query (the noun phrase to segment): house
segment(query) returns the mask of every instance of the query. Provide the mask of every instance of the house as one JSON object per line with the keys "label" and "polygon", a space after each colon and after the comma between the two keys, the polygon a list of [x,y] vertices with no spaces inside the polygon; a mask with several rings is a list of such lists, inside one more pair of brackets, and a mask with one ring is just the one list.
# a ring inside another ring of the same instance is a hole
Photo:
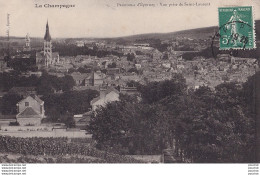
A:
{"label": "house", "polygon": [[40,71],[35,72],[29,71],[29,76],[32,76],[33,75],[37,77],[41,77],[42,76],[42,72]]}
{"label": "house", "polygon": [[234,64],[257,64],[257,62],[258,64],[257,59],[243,58],[231,57],[231,63]]}
{"label": "house", "polygon": [[120,72],[120,68],[107,68],[107,73],[105,74],[110,75],[119,74]]}
{"label": "house", "polygon": [[100,96],[96,98],[94,98],[91,102],[92,110],[96,110],[98,106],[105,106],[107,103],[115,101],[119,101],[119,91],[112,87],[108,87],[106,88],[102,87],[101,89],[100,87]]}
{"label": "house", "polygon": [[138,70],[141,69],[142,65],[141,67],[141,64],[135,64],[135,68]]}
{"label": "house", "polygon": [[85,79],[85,86],[101,86],[103,84],[103,80],[102,76],[94,72],[93,72],[86,78]]}
{"label": "house", "polygon": [[73,72],[71,75],[73,78],[77,86],[82,86],[85,82],[86,77],[88,77],[88,74],[87,73]]}
{"label": "house", "polygon": [[177,64],[177,69],[184,69],[186,67],[182,64]]}
{"label": "house", "polygon": [[125,94],[131,95],[139,93],[138,92],[136,87],[129,87],[123,86],[121,87],[120,88],[120,93]]}
{"label": "house", "polygon": [[59,53],[57,52],[52,52],[51,57],[52,58],[47,58],[44,54],[43,50],[42,52],[37,52],[36,55],[36,67],[37,65],[38,69],[42,69],[48,67],[50,65],[54,65],[59,63]]}
{"label": "house", "polygon": [[28,96],[19,102],[17,104],[18,113],[16,116],[17,121],[21,126],[32,125],[39,125],[41,124],[41,120],[45,117],[44,105],[44,101],[43,101],[36,95],[33,94]]}
{"label": "house", "polygon": [[77,48],[78,47],[84,47],[84,43],[85,45],[84,41],[76,41]]}
{"label": "house", "polygon": [[171,63],[162,63],[162,67],[165,68],[169,69],[170,67],[171,69]]}

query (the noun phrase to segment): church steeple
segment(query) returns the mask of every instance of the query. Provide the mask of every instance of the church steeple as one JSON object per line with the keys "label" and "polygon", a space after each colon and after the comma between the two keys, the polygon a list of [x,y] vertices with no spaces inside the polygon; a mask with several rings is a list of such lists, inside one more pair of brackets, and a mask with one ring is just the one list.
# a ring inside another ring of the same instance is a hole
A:
{"label": "church steeple", "polygon": [[26,48],[30,48],[30,38],[28,32],[25,39],[26,44]]}
{"label": "church steeple", "polygon": [[52,48],[51,37],[49,31],[48,21],[47,20],[46,29],[46,30],[44,38],[44,55],[46,59],[45,61],[45,65],[47,68],[52,59]]}
{"label": "church steeple", "polygon": [[51,37],[49,32],[49,28],[48,21],[47,19],[46,30],[44,38],[45,41],[51,41]]}

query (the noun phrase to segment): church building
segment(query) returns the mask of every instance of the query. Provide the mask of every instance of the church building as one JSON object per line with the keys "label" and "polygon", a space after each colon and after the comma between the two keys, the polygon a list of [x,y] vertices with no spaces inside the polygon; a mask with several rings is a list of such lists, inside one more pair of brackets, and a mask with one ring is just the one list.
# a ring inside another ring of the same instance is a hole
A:
{"label": "church building", "polygon": [[59,53],[57,52],[52,52],[52,41],[49,29],[48,20],[46,26],[46,31],[44,37],[44,44],[43,51],[39,52],[36,53],[36,64],[38,68],[39,69],[43,69],[48,68],[52,65],[55,65],[59,63]]}

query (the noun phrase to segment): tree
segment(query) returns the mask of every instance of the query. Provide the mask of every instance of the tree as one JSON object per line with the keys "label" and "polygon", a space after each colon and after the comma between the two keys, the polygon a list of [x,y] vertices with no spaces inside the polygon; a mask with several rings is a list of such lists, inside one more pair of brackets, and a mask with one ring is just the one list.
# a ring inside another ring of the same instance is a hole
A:
{"label": "tree", "polygon": [[260,73],[258,70],[253,76],[249,77],[247,81],[243,84],[242,93],[246,107],[245,106],[246,112],[246,116],[252,120],[249,124],[250,124],[246,133],[248,133],[247,138],[251,137],[251,139],[248,139],[247,143],[247,150],[244,154],[248,156],[248,159],[252,162],[258,162],[260,158],[259,149],[258,147],[259,143],[259,139],[257,138],[257,134],[259,134],[259,126],[260,121],[258,115],[260,113],[259,108],[259,103],[260,95],[259,97],[260,81]]}
{"label": "tree", "polygon": [[68,71],[69,75],[70,74],[77,71],[75,68],[69,68]]}
{"label": "tree", "polygon": [[22,97],[20,95],[11,93],[7,93],[9,94],[4,95],[2,99],[2,104],[1,109],[3,114],[8,115],[12,115],[17,114],[17,108],[16,104],[21,100],[22,100]]}
{"label": "tree", "polygon": [[128,117],[123,115],[121,115],[122,107],[120,103],[118,102],[112,102],[114,103],[109,103],[104,107],[100,106],[92,115],[90,123],[88,130],[93,134],[92,136],[97,142],[97,147],[99,148],[106,149],[112,146],[112,147],[118,144],[120,139],[125,136],[125,135],[128,131],[127,123],[126,121]]}
{"label": "tree", "polygon": [[56,91],[60,91],[60,90],[64,91],[68,91],[72,90],[72,89],[75,84],[75,82],[71,75],[66,75],[63,77],[57,77],[49,74],[45,72],[43,72],[43,74],[39,79],[37,86],[37,90],[38,94],[45,95],[47,95],[55,92]]}
{"label": "tree", "polygon": [[62,121],[64,122],[67,128],[75,128],[76,124],[75,125],[75,121],[72,115],[68,113],[67,113],[63,116],[62,120],[63,119]]}
{"label": "tree", "polygon": [[100,149],[109,149],[113,148],[121,154],[157,154],[166,148],[174,149],[175,157],[179,158],[179,162],[213,163],[234,162],[243,163],[256,161],[256,128],[255,107],[251,106],[256,104],[249,100],[256,97],[256,82],[258,74],[250,77],[243,87],[236,83],[224,83],[218,86],[213,90],[206,86],[203,86],[198,89],[187,92],[185,80],[181,75],[175,74],[171,80],[167,80],[160,82],[151,82],[139,88],[143,99],[141,102],[136,96],[120,95],[120,101],[107,104],[107,106],[98,108],[93,114],[91,120],[89,129],[97,143]]}
{"label": "tree", "polygon": [[141,88],[141,94],[144,101],[148,103],[153,103],[158,101],[168,96],[173,95],[181,95],[185,93],[187,87],[186,82],[183,76],[179,74],[175,74],[177,75],[173,75],[172,79],[159,82],[151,82],[146,85],[148,86],[143,86],[143,88]]}
{"label": "tree", "polygon": [[163,57],[161,58],[164,60],[168,60],[169,58],[169,54],[168,53],[164,53]]}
{"label": "tree", "polygon": [[61,86],[62,91],[68,91],[72,90],[73,86],[75,86],[75,82],[72,76],[68,75],[65,75],[65,76],[61,78],[62,84],[62,88]]}
{"label": "tree", "polygon": [[127,61],[132,61],[133,62],[135,58],[135,54],[133,53],[128,53],[127,56]]}
{"label": "tree", "polygon": [[65,91],[64,93],[60,94],[50,94],[46,95],[42,98],[45,103],[45,112],[48,120],[52,122],[63,121],[63,116],[71,115],[80,114],[87,112],[88,112],[91,107],[90,105],[90,101],[94,98],[98,96],[98,92],[94,90],[86,90],[82,91]]}
{"label": "tree", "polygon": [[163,134],[158,132],[158,122],[161,116],[160,110],[157,106],[146,104],[139,103],[139,99],[135,96],[129,95],[120,95],[120,102],[115,102],[109,103],[104,107],[100,106],[92,115],[89,127],[89,131],[93,134],[93,138],[97,141],[98,148],[106,150],[111,148],[117,148],[117,153],[126,154],[156,154],[161,153],[162,149],[166,148],[165,143],[162,138]]}
{"label": "tree", "polygon": [[39,78],[37,76],[33,75],[29,77],[22,76],[20,72],[14,71],[10,72],[8,72],[0,73],[0,89],[5,90],[3,91],[7,91],[9,90],[13,87],[25,87],[36,86],[39,82]]}
{"label": "tree", "polygon": [[[185,103],[178,102],[172,103],[168,100],[167,102],[169,111],[176,115],[174,129],[175,146],[177,149],[177,154],[187,161],[198,162],[253,162],[253,159],[247,155],[252,155],[252,144],[251,146],[252,138],[250,135],[252,135],[253,122],[250,118],[246,116],[246,109],[243,104],[243,100],[240,96],[239,88],[231,84],[222,84],[216,88],[216,93],[205,87],[200,88],[186,98]],[[169,109],[179,109],[175,104],[181,105],[182,109],[179,111]]]}
{"label": "tree", "polygon": [[135,55],[144,55],[146,54],[141,51],[137,50],[135,53],[137,54]]}
{"label": "tree", "polygon": [[108,64],[108,68],[116,68],[116,66],[117,66],[115,62],[114,62],[110,64]]}
{"label": "tree", "polygon": [[35,58],[33,57],[29,57],[31,58],[25,58],[27,59],[21,58],[15,58],[8,61],[8,65],[14,69],[15,70],[19,72],[24,72],[28,71],[32,70],[30,71],[35,71],[37,69],[35,65]]}
{"label": "tree", "polygon": [[54,88],[52,84],[54,82],[57,86],[57,81],[52,79],[54,76],[50,76],[46,73],[43,73],[41,77],[40,76],[39,84],[37,86],[37,93],[42,95],[46,95],[54,92]]}

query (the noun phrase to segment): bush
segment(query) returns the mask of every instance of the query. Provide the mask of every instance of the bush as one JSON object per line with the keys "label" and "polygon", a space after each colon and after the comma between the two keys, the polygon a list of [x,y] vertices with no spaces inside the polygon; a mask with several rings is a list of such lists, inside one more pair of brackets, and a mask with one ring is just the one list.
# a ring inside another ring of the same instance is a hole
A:
{"label": "bush", "polygon": [[16,122],[11,122],[10,121],[9,126],[20,126],[19,122],[15,121]]}

